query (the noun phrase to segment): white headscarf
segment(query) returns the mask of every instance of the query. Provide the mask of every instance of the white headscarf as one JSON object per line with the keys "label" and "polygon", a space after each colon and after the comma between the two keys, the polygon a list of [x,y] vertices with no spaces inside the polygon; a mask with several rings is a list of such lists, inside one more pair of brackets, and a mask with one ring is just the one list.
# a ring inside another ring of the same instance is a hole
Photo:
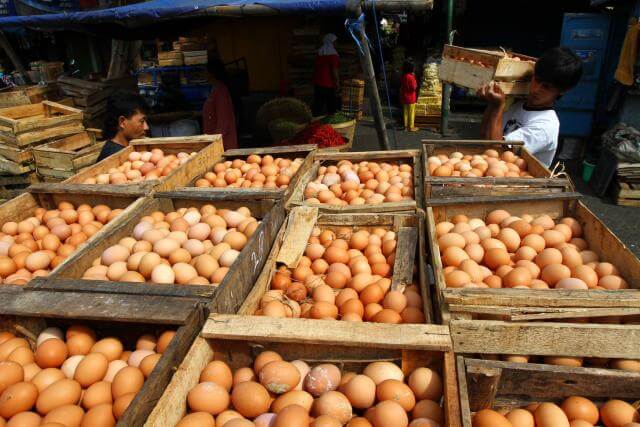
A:
{"label": "white headscarf", "polygon": [[327,33],[323,38],[323,43],[318,51],[318,55],[323,56],[338,55],[338,53],[334,46],[334,42],[337,40],[337,36],[332,33]]}

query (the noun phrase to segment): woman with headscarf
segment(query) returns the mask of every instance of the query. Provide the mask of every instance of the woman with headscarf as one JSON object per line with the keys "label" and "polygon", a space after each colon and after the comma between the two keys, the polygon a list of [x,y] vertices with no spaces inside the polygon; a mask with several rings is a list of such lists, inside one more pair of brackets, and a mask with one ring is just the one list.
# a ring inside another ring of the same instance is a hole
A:
{"label": "woman with headscarf", "polygon": [[339,104],[338,100],[339,80],[339,56],[334,46],[334,42],[338,39],[335,34],[329,33],[324,36],[322,44],[315,59],[313,83],[314,83],[313,115],[318,116],[324,114],[332,114],[337,111]]}

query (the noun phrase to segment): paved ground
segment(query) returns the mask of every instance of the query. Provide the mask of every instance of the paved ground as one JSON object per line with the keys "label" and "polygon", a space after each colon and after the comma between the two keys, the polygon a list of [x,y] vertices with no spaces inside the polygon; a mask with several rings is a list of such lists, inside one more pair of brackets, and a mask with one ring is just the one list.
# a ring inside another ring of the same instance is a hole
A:
{"label": "paved ground", "polygon": [[[615,205],[610,198],[601,199],[594,195],[588,184],[584,183],[581,179],[579,165],[574,162],[567,162],[566,166],[576,186],[577,190],[583,194],[585,203],[636,255],[640,256],[640,207],[625,207]],[[421,139],[441,139],[440,134],[424,130],[412,133],[399,130],[389,130],[390,142],[392,148],[404,149],[419,148]],[[473,114],[455,114],[449,127],[453,134],[452,138],[473,139],[478,135],[479,117]],[[356,132],[353,151],[368,151],[381,149],[378,144],[376,133],[372,121],[365,118],[359,124]]]}

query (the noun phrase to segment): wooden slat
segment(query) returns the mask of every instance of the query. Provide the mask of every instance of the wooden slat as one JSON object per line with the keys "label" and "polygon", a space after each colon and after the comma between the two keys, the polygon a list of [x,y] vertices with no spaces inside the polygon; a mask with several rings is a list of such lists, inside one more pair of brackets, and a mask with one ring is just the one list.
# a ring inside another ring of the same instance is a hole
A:
{"label": "wooden slat", "polygon": [[640,325],[626,324],[622,325],[543,322],[519,322],[515,323],[498,321],[452,320],[450,323],[451,335],[455,352],[464,353],[511,354],[558,355],[588,357],[627,358],[634,359],[638,357],[638,348],[640,348]]}
{"label": "wooden slat", "polygon": [[317,221],[318,213],[318,209],[309,207],[298,207],[293,209],[287,219],[286,229],[284,239],[279,253],[276,259],[276,263],[280,263],[285,265],[290,268],[296,267],[307,246],[308,241],[312,231]]}
{"label": "wooden slat", "polygon": [[397,234],[397,238],[396,255],[393,269],[392,286],[392,290],[397,290],[404,291],[405,287],[412,284],[413,280],[413,272],[416,261],[415,253],[418,242],[418,231],[416,227],[401,227]]}
{"label": "wooden slat", "polygon": [[240,340],[257,340],[267,338],[272,341],[305,344],[340,345],[347,343],[354,346],[388,348],[399,348],[421,350],[445,351],[451,348],[451,343],[447,326],[429,325],[403,324],[399,325],[356,323],[326,320],[283,318],[272,318],[264,316],[244,316],[212,314],[204,327],[201,335],[205,338],[218,338]]}
{"label": "wooden slat", "polygon": [[179,299],[156,296],[90,293],[82,292],[67,292],[31,291],[27,290],[18,294],[13,299],[4,298],[0,313],[4,315],[29,316],[53,318],[70,318],[122,322],[143,322],[156,324],[179,323],[184,323],[198,301],[194,299]]}
{"label": "wooden slat", "polygon": [[483,403],[489,402],[489,392],[482,386],[485,382],[492,379],[495,372],[501,372],[494,392],[493,407],[500,407],[502,402],[517,402],[524,406],[529,403],[545,401],[559,402],[570,396],[581,396],[598,401],[614,398],[635,400],[640,394],[640,373],[609,369],[559,366],[529,363],[516,363],[465,358],[466,372],[466,380],[471,411],[476,411],[488,406]]}
{"label": "wooden slat", "polygon": [[471,413],[469,405],[469,396],[466,375],[465,358],[462,356],[456,356],[456,371],[458,380],[461,421],[463,427],[472,427],[471,417]]}

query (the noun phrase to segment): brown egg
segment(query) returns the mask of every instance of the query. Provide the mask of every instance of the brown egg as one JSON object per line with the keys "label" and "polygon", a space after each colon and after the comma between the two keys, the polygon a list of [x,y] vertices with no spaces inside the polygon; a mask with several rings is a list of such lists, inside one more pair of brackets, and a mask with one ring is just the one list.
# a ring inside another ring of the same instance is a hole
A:
{"label": "brown egg", "polygon": [[305,409],[298,405],[294,404],[285,408],[279,412],[274,422],[273,427],[306,427],[310,425],[310,418],[308,413]]}
{"label": "brown egg", "polygon": [[373,412],[372,423],[374,427],[404,427],[408,426],[408,418],[407,414],[399,404],[393,401],[388,400],[379,403],[375,406],[375,410]]}
{"label": "brown egg", "polygon": [[437,401],[442,395],[443,389],[441,377],[438,373],[428,368],[417,368],[410,375],[407,383],[419,400],[426,399]]}
{"label": "brown egg", "polygon": [[0,396],[0,417],[7,419],[18,413],[29,410],[35,403],[38,395],[38,391],[35,385],[25,382],[17,382],[5,388],[5,389]]}
{"label": "brown egg", "polygon": [[112,385],[112,393],[114,400],[128,393],[138,393],[144,382],[144,375],[140,369],[132,366],[128,366],[118,371],[113,380]]}
{"label": "brown egg", "polygon": [[376,397],[376,385],[373,380],[365,375],[356,375],[343,386],[340,387],[340,391],[346,396],[354,408],[365,409],[372,406]]}
{"label": "brown egg", "polygon": [[613,399],[605,403],[600,409],[601,420],[605,426],[625,426],[625,424],[640,421],[640,417],[637,411],[634,407],[624,401]]}
{"label": "brown egg", "polygon": [[67,357],[68,353],[67,347],[63,341],[59,339],[52,338],[45,341],[37,347],[35,354],[35,362],[42,368],[56,368],[60,367]]}
{"label": "brown egg", "polygon": [[295,388],[300,381],[300,373],[296,367],[290,363],[285,361],[273,361],[266,364],[259,372],[259,381],[266,389],[276,394],[281,394],[289,391]]}
{"label": "brown egg", "polygon": [[608,290],[612,290],[627,289],[628,285],[625,280],[618,276],[614,275],[608,275],[600,278],[597,285]]}
{"label": "brown egg", "polygon": [[117,419],[122,418],[124,414],[133,400],[136,396],[136,393],[132,392],[123,395],[114,400],[113,407],[113,413]]}
{"label": "brown egg", "polygon": [[551,286],[555,286],[560,280],[569,278],[571,275],[571,270],[566,266],[562,264],[550,264],[543,268],[541,274],[541,279],[547,283]]}
{"label": "brown egg", "polygon": [[191,389],[187,396],[187,400],[189,407],[192,411],[201,411],[216,415],[227,409],[229,405],[230,399],[228,392],[226,389],[213,382],[201,382]]}
{"label": "brown egg", "polygon": [[41,415],[45,415],[57,408],[69,404],[73,405],[79,402],[81,394],[81,386],[76,381],[64,378],[57,381],[42,391],[39,395],[36,402],[36,409]]}
{"label": "brown egg", "polygon": [[495,411],[488,409],[482,409],[474,414],[473,419],[473,427],[513,427],[510,421],[501,414]]}
{"label": "brown egg", "polygon": [[179,421],[176,427],[216,427],[214,418],[211,414],[204,412],[195,412],[187,415]]}
{"label": "brown egg", "polygon": [[575,396],[571,396],[564,400],[560,408],[565,412],[569,421],[576,420],[584,420],[594,425],[597,424],[599,417],[599,412],[597,406],[591,401],[583,397]]}
{"label": "brown egg", "polygon": [[415,407],[416,400],[412,389],[401,381],[389,379],[391,380],[386,380],[379,384],[376,389],[376,396],[378,401],[390,400],[400,404],[405,411],[409,412]]}
{"label": "brown egg", "polygon": [[19,363],[12,361],[2,361],[0,364],[0,377],[2,380],[0,383],[0,395],[9,386],[20,382],[25,380],[25,375],[24,369]]}
{"label": "brown egg", "polygon": [[539,405],[535,411],[534,416],[537,426],[544,427],[569,427],[569,421],[566,415],[559,406],[546,402]]}
{"label": "brown egg", "polygon": [[340,426],[346,424],[352,416],[352,408],[349,400],[345,395],[337,391],[328,391],[315,400],[312,409],[314,416],[319,417],[325,415],[331,416],[340,422]]}
{"label": "brown egg", "polygon": [[41,426],[41,416],[34,412],[28,412],[24,411],[14,415],[6,424],[7,427],[37,427]]}
{"label": "brown egg", "polygon": [[253,381],[247,381],[236,384],[233,388],[231,396],[231,401],[236,411],[237,411],[245,417],[252,418],[256,417],[268,411],[271,401],[268,391],[260,384]]}
{"label": "brown egg", "polygon": [[47,414],[42,421],[43,425],[55,425],[56,423],[65,426],[72,426],[70,427],[80,426],[82,422],[84,414],[84,410],[78,406],[73,404],[69,404],[58,407]]}
{"label": "brown egg", "polygon": [[82,420],[81,427],[99,426],[103,426],[114,427],[116,424],[116,420],[114,416],[114,407],[109,403],[105,403],[103,404],[97,405],[87,411]]}
{"label": "brown egg", "polygon": [[427,399],[417,402],[412,412],[412,419],[421,418],[427,418],[432,420],[438,423],[442,424],[444,420],[444,412],[438,403]]}
{"label": "brown egg", "polygon": [[84,388],[88,387],[93,384],[103,379],[108,369],[109,362],[106,356],[101,353],[92,353],[85,356],[80,362],[77,367],[74,374],[74,379]]}
{"label": "brown egg", "polygon": [[106,381],[100,381],[93,384],[85,390],[82,396],[82,406],[87,410],[88,410],[94,407],[105,403],[110,404],[113,402],[111,390],[111,383]]}
{"label": "brown egg", "polygon": [[503,278],[503,284],[505,287],[512,288],[518,286],[529,286],[533,278],[531,272],[528,268],[524,267],[517,267],[508,272]]}
{"label": "brown egg", "polygon": [[510,411],[505,416],[507,420],[509,420],[514,427],[535,427],[535,421],[532,413],[524,409],[517,408]]}
{"label": "brown egg", "polygon": [[341,376],[340,370],[334,364],[320,364],[311,369],[311,370],[304,380],[303,388],[316,397],[321,395],[326,392],[336,390],[340,384]]}
{"label": "brown egg", "polygon": [[100,340],[95,343],[92,347],[90,351],[92,353],[101,353],[106,357],[109,362],[118,359],[122,353],[123,349],[122,343],[117,338],[109,337]]}

